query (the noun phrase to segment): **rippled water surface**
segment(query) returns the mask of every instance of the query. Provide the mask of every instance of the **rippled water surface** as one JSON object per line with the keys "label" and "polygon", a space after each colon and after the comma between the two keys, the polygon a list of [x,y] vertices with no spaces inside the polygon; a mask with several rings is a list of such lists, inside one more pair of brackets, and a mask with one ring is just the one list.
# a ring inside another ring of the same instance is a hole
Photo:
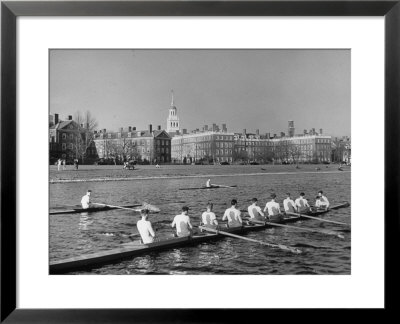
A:
{"label": "rippled water surface", "polygon": [[[257,197],[263,208],[271,192],[276,192],[280,204],[289,190],[294,198],[303,190],[312,204],[317,191],[322,189],[333,205],[346,201],[350,202],[350,172],[336,172],[333,168],[330,173],[316,172],[279,172],[254,173],[255,168],[222,166],[205,168],[194,166],[165,167],[156,173],[146,174],[142,178],[120,181],[71,182],[50,184],[50,209],[68,208],[79,203],[88,188],[92,190],[92,201],[120,205],[148,202],[159,207],[162,212],[150,215],[150,220],[158,230],[156,235],[169,237],[173,233],[169,225],[184,204],[189,206],[192,223],[197,225],[207,200],[214,202],[214,211],[220,220],[232,197],[238,200],[240,209],[247,209],[252,197]],[[351,274],[351,242],[350,231],[343,231],[344,240],[335,236],[301,231],[285,228],[274,228],[248,233],[245,237],[298,247],[304,252],[298,255],[250,242],[228,237],[212,242],[157,252],[86,271],[75,272],[75,274],[287,274]],[[125,210],[112,210],[106,212],[50,215],[50,243],[49,250],[50,260],[57,260],[116,248],[131,241],[128,235],[138,232],[135,225],[139,218],[137,213]],[[209,174],[214,174],[213,183],[228,185],[237,185],[237,188],[229,188],[212,190],[177,190],[186,187],[198,187],[204,184]],[[295,226],[322,229],[340,230],[345,228],[338,225],[311,220],[290,224]],[[351,207],[331,211],[323,218],[350,223]],[[102,175],[100,169],[76,172],[72,177],[65,172],[65,179],[93,179]],[[50,172],[50,177],[56,178],[58,174]],[[111,181],[113,171],[107,170]]]}

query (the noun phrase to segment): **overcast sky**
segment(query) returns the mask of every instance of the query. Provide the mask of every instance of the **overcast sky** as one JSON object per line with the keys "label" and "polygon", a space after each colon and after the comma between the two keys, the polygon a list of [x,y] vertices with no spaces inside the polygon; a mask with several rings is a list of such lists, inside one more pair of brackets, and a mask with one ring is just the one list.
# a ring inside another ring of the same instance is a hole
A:
{"label": "overcast sky", "polygon": [[139,129],[146,129],[149,125],[166,127],[172,88],[182,128],[190,130],[214,123],[220,125],[225,122],[229,131],[240,132],[246,128],[248,133],[260,129],[261,133],[272,133],[287,132],[287,120],[294,120],[297,134],[315,127],[317,131],[322,127],[325,134],[350,136],[351,117],[350,50],[51,50],[50,55],[50,114],[59,113],[62,119],[77,112],[89,110],[97,118],[99,129],[116,130],[122,127],[135,126]]}

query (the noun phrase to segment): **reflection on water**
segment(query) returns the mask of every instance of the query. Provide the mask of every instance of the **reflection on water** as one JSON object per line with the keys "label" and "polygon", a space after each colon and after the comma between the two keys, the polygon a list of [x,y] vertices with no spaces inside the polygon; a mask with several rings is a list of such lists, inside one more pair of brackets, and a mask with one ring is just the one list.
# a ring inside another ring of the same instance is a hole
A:
{"label": "reflection on water", "polygon": [[[344,232],[345,239],[341,240],[336,237],[284,228],[274,228],[248,233],[248,237],[258,240],[298,247],[303,253],[298,255],[241,240],[226,238],[216,241],[158,252],[98,268],[90,273],[109,274],[205,274],[298,274],[302,273],[325,274],[351,274],[351,232]],[[323,190],[333,205],[348,200],[351,204],[350,184],[351,173],[331,174],[301,174],[253,176],[228,176],[218,179],[223,185],[235,185],[239,187],[230,189],[182,191],[178,188],[201,186],[200,179],[193,178],[99,182],[90,183],[90,188],[99,200],[121,206],[146,201],[161,208],[161,213],[150,215],[150,220],[158,230],[155,234],[159,237],[171,237],[176,230],[170,227],[174,216],[180,214],[182,205],[189,205],[191,222],[196,227],[208,201],[214,202],[214,211],[219,221],[233,197],[239,200],[239,209],[247,209],[253,197],[257,198],[262,206],[266,203],[271,192],[275,192],[281,205],[286,192],[291,192],[292,196],[297,196],[302,190],[308,197],[314,197],[318,190]],[[130,234],[137,233],[136,223],[139,218],[139,213],[125,210],[110,210],[105,212],[55,215],[50,216],[50,259],[55,260],[118,248],[124,243],[131,242]],[[63,202],[79,201],[88,188],[87,183],[50,184],[50,206],[61,206]],[[324,217],[341,222],[351,223],[351,207],[332,211]],[[331,230],[337,228],[337,225],[308,220],[292,224],[296,226]]]}

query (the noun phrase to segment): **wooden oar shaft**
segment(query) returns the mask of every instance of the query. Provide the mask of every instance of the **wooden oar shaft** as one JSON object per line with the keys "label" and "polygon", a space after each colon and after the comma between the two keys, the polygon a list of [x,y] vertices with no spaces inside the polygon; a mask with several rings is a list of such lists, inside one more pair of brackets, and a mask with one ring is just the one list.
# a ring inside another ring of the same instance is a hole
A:
{"label": "wooden oar shaft", "polygon": [[92,202],[91,204],[104,206],[107,206],[120,209],[129,210],[136,211],[140,211],[140,209],[136,209],[123,207],[119,206],[112,205],[100,203],[96,203]]}
{"label": "wooden oar shaft", "polygon": [[350,224],[329,220],[323,219],[318,217],[308,216],[310,215],[305,215],[300,213],[286,212],[286,214],[294,216],[299,216],[316,220],[323,222],[333,223],[334,224],[345,225],[350,226]]}
{"label": "wooden oar shaft", "polygon": [[234,234],[228,232],[217,230],[211,228],[200,226],[199,227],[199,228],[204,230],[213,232],[217,234],[221,234],[223,235],[241,239],[252,242],[257,243],[271,247],[278,248],[289,251],[295,253],[300,253],[302,252],[298,249],[289,247],[284,245],[278,244],[274,244],[245,237]]}
{"label": "wooden oar shaft", "polygon": [[329,235],[333,235],[341,237],[343,236],[340,233],[332,231],[324,230],[319,230],[310,228],[287,225],[277,223],[267,222],[267,224],[272,226],[289,228],[303,231],[307,231],[312,232],[325,234]]}
{"label": "wooden oar shaft", "polygon": [[220,185],[216,184],[212,184],[212,186],[224,187],[228,188],[232,188],[237,187],[236,185],[234,186]]}

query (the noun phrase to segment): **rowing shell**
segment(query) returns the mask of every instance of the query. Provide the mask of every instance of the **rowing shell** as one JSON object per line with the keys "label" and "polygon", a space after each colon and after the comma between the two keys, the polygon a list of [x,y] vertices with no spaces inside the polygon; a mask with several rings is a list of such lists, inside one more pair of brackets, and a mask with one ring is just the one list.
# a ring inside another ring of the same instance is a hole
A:
{"label": "rowing shell", "polygon": [[[76,257],[67,259],[50,262],[50,274],[56,274],[65,273],[73,271],[86,270],[106,264],[112,263],[138,256],[147,254],[150,252],[166,250],[171,248],[197,244],[209,241],[225,238],[226,236],[220,234],[208,233],[201,233],[188,237],[176,238],[174,237],[158,242],[147,244],[139,244],[135,242],[129,243],[120,248]],[[245,225],[241,227],[231,228],[221,228],[223,231],[236,234],[241,234],[252,231],[260,230],[274,227],[267,223],[265,224],[257,224]],[[283,219],[275,223],[290,223],[302,220],[307,220],[309,219],[300,216]],[[330,209],[336,209],[350,206],[348,202],[333,207]],[[310,214],[317,216],[327,213],[329,211],[320,211]]]}
{"label": "rowing shell", "polygon": [[[80,208],[74,208],[69,210],[51,211],[49,213],[50,215],[69,214],[77,213],[90,212],[95,212],[106,211],[115,209],[119,209],[120,207],[102,206],[103,207],[91,207],[86,209]],[[140,204],[136,204],[134,205],[120,206],[126,208],[133,208],[138,207],[143,205]]]}
{"label": "rowing shell", "polygon": [[237,186],[238,185],[228,186],[222,186],[214,185],[216,186],[206,187],[207,186],[201,187],[185,188],[179,188],[179,190],[195,190],[206,189],[210,189],[227,188],[236,188]]}

